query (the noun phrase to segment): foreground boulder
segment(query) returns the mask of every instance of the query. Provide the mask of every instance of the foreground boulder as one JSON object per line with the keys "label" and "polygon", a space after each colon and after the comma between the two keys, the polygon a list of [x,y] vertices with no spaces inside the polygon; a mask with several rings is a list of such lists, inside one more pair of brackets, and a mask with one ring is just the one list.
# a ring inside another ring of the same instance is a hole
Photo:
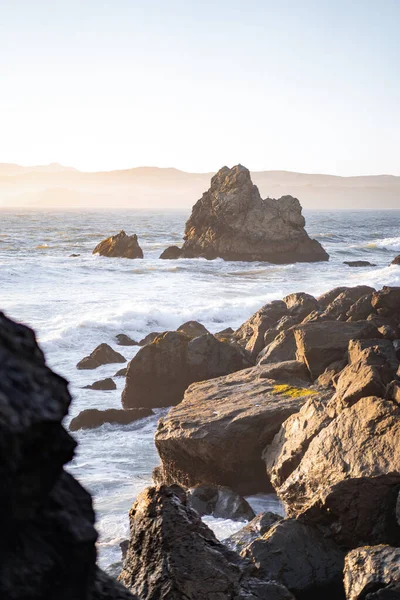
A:
{"label": "foreground boulder", "polygon": [[130,540],[120,579],[126,586],[142,600],[161,598],[172,600],[220,600],[243,599],[294,600],[292,595],[280,584],[254,578],[256,571],[250,563],[218,541],[211,530],[202,522],[198,514],[188,507],[185,492],[179,486],[160,486],[146,489],[138,498],[130,512]]}
{"label": "foreground boulder", "polygon": [[122,396],[123,408],[146,407],[164,407],[178,404],[183,398],[185,391],[191,383],[220,376],[249,367],[252,363],[249,354],[237,344],[232,344],[218,341],[212,334],[202,335],[193,339],[184,333],[178,332],[167,332],[158,336],[149,344],[143,346],[129,364],[126,379],[126,383]]}
{"label": "foreground boulder", "polygon": [[231,519],[237,521],[245,521],[252,520],[255,516],[254,512],[246,500],[242,497],[231,490],[230,488],[222,486],[209,486],[203,485],[192,488],[188,491],[188,502],[191,507],[197,511],[200,516],[207,515],[211,515],[217,518]]}
{"label": "foreground boulder", "polygon": [[329,422],[314,426],[317,434],[310,442],[298,466],[290,474],[290,462],[286,466],[286,472],[280,469],[280,482],[286,474],[285,480],[277,489],[279,495],[286,504],[290,516],[301,516],[308,521],[326,526],[340,545],[351,548],[361,544],[371,544],[388,543],[394,545],[400,544],[400,528],[396,520],[396,504],[398,487],[400,483],[400,455],[398,451],[400,440],[400,405],[375,397],[363,398],[352,406],[343,410]]}
{"label": "foreground boulder", "polygon": [[71,475],[62,467],[73,458],[76,443],[62,426],[62,419],[66,416],[71,399],[66,381],[48,368],[31,330],[8,319],[0,312],[0,345],[1,361],[0,394],[1,398],[0,409],[1,468],[2,484],[0,491],[2,537],[0,547],[0,598],[14,600],[95,600],[128,599],[132,596],[96,567],[96,537],[91,497]]}
{"label": "foreground boulder", "polygon": [[222,258],[226,260],[255,261],[265,261],[275,263],[310,262],[328,260],[328,255],[318,241],[310,239],[304,228],[305,222],[299,201],[291,196],[284,196],[278,200],[270,199],[263,200],[256,186],[252,183],[249,171],[240,164],[230,169],[224,166],[212,179],[210,188],[195,205],[185,228],[184,243],[180,253],[183,258],[203,257],[209,259]]}
{"label": "foreground boulder", "polygon": [[96,428],[106,423],[128,424],[151,415],[155,413],[150,409],[142,408],[126,410],[120,409],[114,409],[109,409],[102,410],[94,409],[87,409],[80,412],[76,417],[72,419],[69,427],[72,432],[80,429],[91,429]]}
{"label": "foreground boulder", "polygon": [[344,597],[343,591],[342,574],[344,563],[344,554],[335,543],[316,527],[310,526],[293,519],[285,519],[272,526],[263,536],[252,541],[242,552],[242,556],[250,558],[260,570],[260,575],[267,579],[277,580],[284,584],[297,598],[323,598],[327,600],[339,600]]}
{"label": "foreground boulder", "polygon": [[143,252],[139,245],[137,235],[135,234],[131,236],[127,235],[123,230],[120,233],[109,237],[98,244],[93,251],[93,254],[100,254],[101,256],[129,258],[130,259],[143,258]]}
{"label": "foreground boulder", "polygon": [[77,364],[77,368],[81,370],[85,369],[90,370],[95,369],[100,366],[106,364],[121,363],[125,363],[126,359],[119,353],[114,350],[106,343],[102,343],[88,356],[84,358]]}
{"label": "foreground boulder", "polygon": [[170,411],[166,417],[160,419],[155,439],[157,448],[162,462],[162,469],[158,473],[158,480],[168,483],[177,482],[187,487],[203,484],[225,485],[242,494],[262,491],[271,489],[261,456],[264,448],[271,443],[283,422],[292,414],[298,411],[310,396],[317,396],[317,392],[306,387],[293,387],[287,384],[278,384],[274,381],[262,378],[262,369],[252,368],[226,376],[191,385],[186,392],[184,400]]}
{"label": "foreground boulder", "polygon": [[369,547],[362,547],[355,549],[348,553],[345,560],[344,579],[347,600],[377,600],[381,599],[394,600],[400,598],[400,549],[391,547],[386,545],[380,545]]}

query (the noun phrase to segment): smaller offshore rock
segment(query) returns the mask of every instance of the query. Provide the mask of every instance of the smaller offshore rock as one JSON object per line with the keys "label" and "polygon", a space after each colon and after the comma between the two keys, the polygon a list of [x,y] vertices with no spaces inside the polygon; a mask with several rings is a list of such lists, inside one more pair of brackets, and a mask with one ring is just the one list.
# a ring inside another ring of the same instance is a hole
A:
{"label": "smaller offshore rock", "polygon": [[140,344],[136,341],[130,338],[128,335],[124,334],[118,334],[117,336],[116,334],[117,343],[118,345],[125,346],[133,346],[138,345]]}
{"label": "smaller offshore rock", "polygon": [[96,409],[87,409],[80,412],[76,417],[72,419],[69,428],[72,431],[76,431],[80,429],[91,429],[96,428],[106,423],[128,424],[140,419],[147,417],[154,414],[152,410],[147,408],[130,409],[128,410],[111,408],[111,409],[100,410]]}
{"label": "smaller offshore rock", "polygon": [[90,370],[95,369],[101,365],[117,363],[122,363],[127,362],[124,356],[114,350],[107,343],[103,343],[98,346],[95,349],[90,355],[84,358],[77,364],[77,368],[81,370],[85,369]]}
{"label": "smaller offshore rock", "polygon": [[84,389],[100,390],[104,391],[108,391],[117,389],[117,387],[115,383],[112,378],[105,378],[105,379],[97,381],[92,384],[85,386]]}
{"label": "smaller offshore rock", "polygon": [[132,259],[143,258],[143,252],[139,245],[137,235],[135,234],[131,236],[127,235],[123,229],[121,232],[106,239],[99,243],[93,251],[93,254],[98,254],[102,256],[127,258]]}
{"label": "smaller offshore rock", "polygon": [[180,258],[182,250],[177,246],[170,246],[163,251],[159,258],[162,259],[168,259],[172,260]]}

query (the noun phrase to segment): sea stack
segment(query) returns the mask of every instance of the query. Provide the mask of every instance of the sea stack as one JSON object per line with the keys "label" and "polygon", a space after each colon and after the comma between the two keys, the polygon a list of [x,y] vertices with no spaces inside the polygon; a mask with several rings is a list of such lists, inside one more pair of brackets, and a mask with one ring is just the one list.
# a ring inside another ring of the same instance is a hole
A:
{"label": "sea stack", "polygon": [[127,258],[134,259],[138,258],[143,259],[143,252],[139,245],[137,236],[136,234],[129,236],[122,230],[121,232],[102,241],[97,245],[93,251],[93,254],[98,254],[102,256]]}
{"label": "sea stack", "polygon": [[284,263],[325,261],[330,258],[318,241],[311,239],[304,228],[305,222],[299,200],[291,196],[284,196],[279,199],[262,199],[258,189],[252,182],[249,170],[240,164],[230,169],[224,166],[212,179],[210,188],[194,206],[190,217],[186,224],[183,246],[179,257],[186,258],[202,257],[209,259],[221,258],[226,260],[243,261],[263,261],[279,264]]}

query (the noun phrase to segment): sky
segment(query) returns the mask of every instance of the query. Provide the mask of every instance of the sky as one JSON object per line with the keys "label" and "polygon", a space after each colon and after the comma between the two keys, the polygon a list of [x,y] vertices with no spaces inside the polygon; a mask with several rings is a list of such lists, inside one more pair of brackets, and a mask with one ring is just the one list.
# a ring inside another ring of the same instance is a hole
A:
{"label": "sky", "polygon": [[57,162],[90,171],[119,169],[140,166],[174,167],[191,172],[212,172],[224,165],[244,164],[252,170],[286,170],[343,175],[400,174],[400,76],[400,0],[213,0],[78,0],[0,0],[0,161],[27,165]]}

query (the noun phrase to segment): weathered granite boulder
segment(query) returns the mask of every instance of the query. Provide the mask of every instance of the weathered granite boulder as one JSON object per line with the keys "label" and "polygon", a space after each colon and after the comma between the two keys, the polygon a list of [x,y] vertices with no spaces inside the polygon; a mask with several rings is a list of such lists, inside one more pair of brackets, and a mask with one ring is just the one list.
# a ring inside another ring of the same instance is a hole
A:
{"label": "weathered granite boulder", "polygon": [[292,361],[296,360],[296,355],[297,347],[294,333],[295,329],[292,325],[289,329],[281,331],[274,340],[270,343],[261,351],[257,357],[257,363],[260,365],[265,365],[273,363]]}
{"label": "weathered granite boulder", "polygon": [[318,302],[312,295],[302,292],[298,293],[293,293],[283,298],[283,301],[286,305],[289,312],[290,316],[297,318],[298,322],[303,319],[313,311],[318,310],[319,306]]}
{"label": "weathered granite boulder", "polygon": [[400,287],[394,287],[384,286],[382,290],[378,291],[373,294],[371,302],[373,307],[377,310],[379,315],[386,316],[391,313],[400,313]]}
{"label": "weathered granite boulder", "polygon": [[184,323],[177,328],[177,331],[186,334],[188,337],[193,338],[208,334],[210,333],[202,324],[196,321],[189,321]]}
{"label": "weathered granite boulder", "polygon": [[1,516],[0,571],[0,598],[12,600],[92,600],[129,599],[131,595],[96,568],[96,553],[95,544],[97,536],[94,526],[94,515],[90,496],[70,474],[64,471],[63,466],[72,459],[76,444],[60,423],[67,413],[71,400],[66,381],[48,368],[31,330],[8,319],[0,312],[0,433],[1,475],[2,483],[0,491]]}
{"label": "weathered granite boulder", "polygon": [[[334,537],[342,546],[351,548],[357,545],[387,543],[394,545],[400,544],[400,528],[396,520],[396,506],[397,494],[400,483],[400,455],[398,451],[400,440],[400,408],[398,404],[374,397],[360,399],[356,404],[343,410],[327,424],[316,424],[314,428],[319,431],[310,442],[299,464],[277,489],[279,495],[286,504],[290,516],[302,515],[307,521],[323,525],[330,529]],[[281,480],[285,476],[281,469]]]}
{"label": "weathered granite boulder", "polygon": [[346,315],[348,321],[353,321],[366,320],[374,311],[371,301],[372,301],[372,292],[360,297],[357,301],[352,304],[348,310]]}
{"label": "weathered granite boulder", "polygon": [[381,599],[394,600],[400,598],[400,549],[384,545],[360,547],[349,552],[345,559],[344,578],[344,582],[347,600],[377,600]]}
{"label": "weathered granite boulder", "polygon": [[267,579],[277,580],[284,585],[298,598],[323,598],[327,600],[339,600],[344,597],[343,590],[342,574],[344,563],[344,552],[317,527],[311,526],[292,519],[286,519],[280,521],[271,527],[263,536],[252,541],[241,553],[242,557],[250,558],[260,570],[260,575]]}
{"label": "weathered granite boulder", "polygon": [[90,389],[94,390],[107,391],[114,390],[116,389],[116,385],[112,378],[105,378],[105,379],[97,381],[92,384],[85,386],[84,389]]}
{"label": "weathered granite boulder", "polygon": [[86,369],[88,370],[95,369],[100,366],[105,364],[122,363],[126,362],[126,359],[119,353],[114,350],[106,343],[102,343],[88,356],[82,359],[77,365],[77,369]]}
{"label": "weathered granite boulder", "polygon": [[162,259],[169,259],[171,260],[180,258],[181,254],[181,249],[177,246],[170,246],[163,251],[159,258]]}
{"label": "weathered granite boulder", "polygon": [[200,516],[207,515],[211,515],[217,518],[230,519],[236,521],[247,521],[251,520],[255,517],[255,513],[248,503],[244,498],[227,487],[221,486],[200,485],[188,490],[187,495],[188,503],[190,507],[197,511]]}
{"label": "weathered granite boulder", "polygon": [[135,234],[131,236],[127,235],[123,230],[121,232],[104,240],[97,245],[93,251],[93,254],[100,254],[101,256],[114,257],[119,257],[132,259],[143,258],[143,252],[139,245],[137,235]]}
{"label": "weathered granite boulder", "polygon": [[282,515],[271,512],[265,512],[259,514],[246,525],[237,532],[222,541],[222,542],[230,548],[230,549],[240,553],[247,546],[256,539],[264,535],[275,524],[283,519]]}
{"label": "weathered granite boulder", "polygon": [[116,334],[117,343],[118,345],[125,346],[132,346],[139,345],[139,343],[128,336],[129,335],[123,334],[118,334],[117,336]]}
{"label": "weathered granite boulder", "polygon": [[264,306],[254,314],[234,332],[235,339],[249,351],[255,359],[265,345],[264,338],[266,331],[275,326],[281,318],[287,314],[287,305],[282,301],[273,301]]}
{"label": "weathered granite boulder", "polygon": [[307,368],[303,362],[292,360],[268,364],[269,363],[264,364],[262,359],[259,364],[263,367],[260,373],[260,377],[267,379],[277,380],[281,382],[288,383],[295,385],[306,385],[310,384],[310,375]]}
{"label": "weathered granite boulder", "polygon": [[72,419],[69,428],[72,432],[81,429],[91,429],[96,428],[106,423],[128,424],[151,415],[154,414],[152,410],[147,408],[139,408],[126,410],[109,408],[111,409],[100,410],[96,409],[87,409],[80,412],[76,417]]}
{"label": "weathered granite boulder", "polygon": [[225,485],[242,494],[271,489],[261,456],[263,449],[271,442],[285,420],[294,413],[312,396],[318,396],[317,392],[304,386],[299,388],[262,378],[262,368],[253,368],[215,379],[191,385],[186,392],[183,401],[160,420],[155,440],[162,463],[162,473],[158,472],[157,481],[168,483],[178,482],[186,487],[202,484]]}
{"label": "weathered granite boulder", "polygon": [[196,204],[186,225],[183,245],[180,256],[187,258],[201,257],[212,259],[219,257],[228,260],[253,261],[266,261],[275,263],[327,261],[329,257],[318,241],[310,239],[304,228],[305,222],[299,201],[291,196],[284,196],[278,200],[270,199],[262,200],[257,187],[252,183],[249,171],[240,164],[230,169],[224,166],[212,179],[210,188]]}
{"label": "weathered granite boulder", "polygon": [[158,599],[179,600],[212,600],[251,599],[294,600],[287,590],[277,583],[254,579],[256,569],[247,561],[218,541],[213,533],[201,520],[198,514],[188,506],[185,492],[178,486],[158,486],[147,489],[141,493],[130,511],[130,540],[120,580],[142,600]]}
{"label": "weathered granite boulder", "polygon": [[226,343],[218,341],[213,335],[209,334],[192,339],[182,332],[167,332],[160,335],[151,343],[141,348],[129,364],[126,378],[126,382],[122,397],[122,403],[125,408],[144,407],[164,407],[178,404],[182,400],[185,391],[191,383],[213,378],[249,367],[252,363],[250,356],[242,347],[235,343]]}
{"label": "weathered granite boulder", "polygon": [[349,341],[353,339],[379,338],[380,334],[372,323],[368,321],[347,322],[326,321],[322,322],[313,322],[298,326],[294,328],[294,334],[297,350],[296,354],[297,359],[305,363],[309,370],[312,380],[317,379],[332,362],[343,359],[348,347]]}
{"label": "weathered granite boulder", "polygon": [[[348,317],[348,313],[354,304],[362,297],[366,295],[371,294],[376,290],[369,286],[356,286],[354,287],[346,288],[339,293],[322,311],[318,316],[318,320],[322,321],[329,320],[345,321]],[[318,303],[321,307],[321,302]]]}

